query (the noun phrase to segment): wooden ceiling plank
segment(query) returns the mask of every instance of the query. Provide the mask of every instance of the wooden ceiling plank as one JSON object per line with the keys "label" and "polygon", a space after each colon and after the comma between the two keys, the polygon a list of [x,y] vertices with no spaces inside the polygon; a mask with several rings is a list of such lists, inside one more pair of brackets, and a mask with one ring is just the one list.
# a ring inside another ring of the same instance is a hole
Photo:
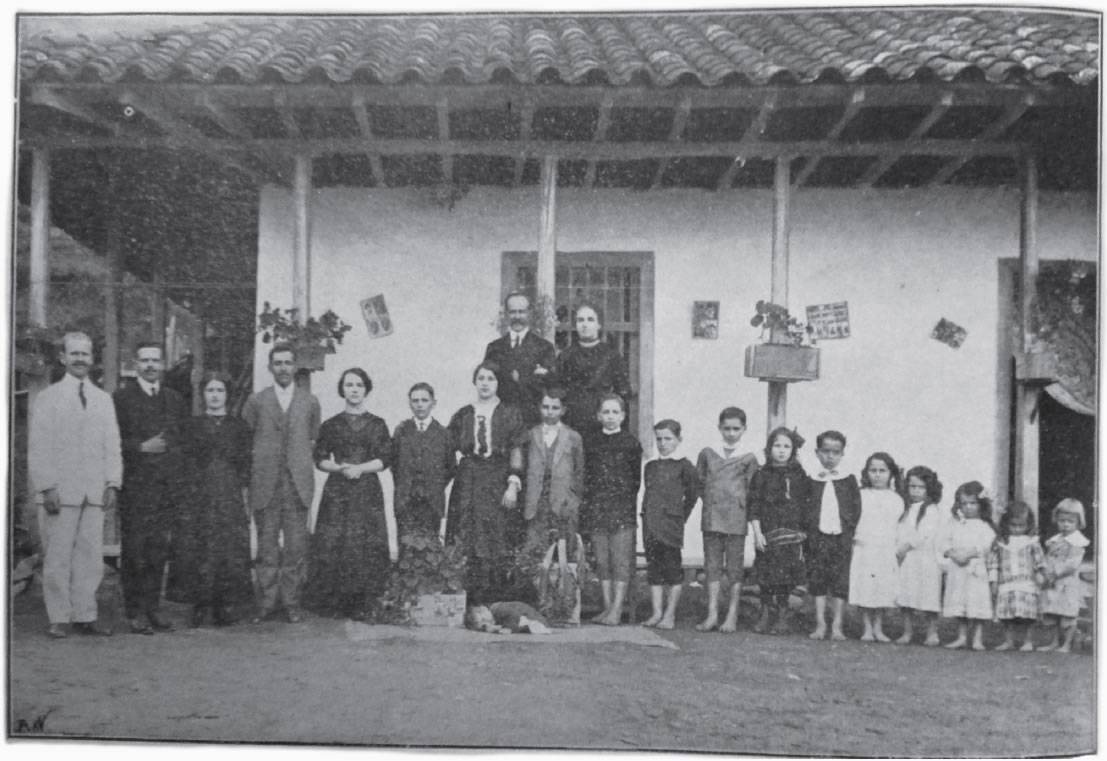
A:
{"label": "wooden ceiling plank", "polygon": [[[615,101],[614,94],[612,93],[605,96],[601,102],[595,131],[593,137],[593,142],[601,143],[605,140],[610,125],[612,109]],[[596,169],[596,160],[588,161],[582,185],[585,188],[591,189],[594,185]]]}
{"label": "wooden ceiling plank", "polygon": [[[449,120],[449,98],[445,95],[440,95],[436,100],[435,105],[439,135],[439,139],[444,143],[448,143],[450,139]],[[451,153],[443,152],[441,156],[441,163],[444,182],[449,185],[453,183],[453,173],[454,159]]]}
{"label": "wooden ceiling plank", "polygon": [[[1007,109],[1000,117],[981,132],[976,139],[982,141],[993,141],[997,138],[1024,115],[1029,108],[1040,105],[1039,99],[1033,93],[1028,93],[1017,101],[1008,105]],[[946,163],[931,179],[927,184],[933,186],[944,184],[970,160],[971,156],[964,156],[954,158]]]}
{"label": "wooden ceiling plank", "polygon": [[[362,137],[368,145],[372,145],[375,139],[370,118],[364,96],[360,93],[355,93],[351,99],[351,106]],[[380,154],[375,151],[368,151],[366,155],[370,163],[371,171],[378,187],[384,187],[384,174]]]}
{"label": "wooden ceiling plank", "polygon": [[286,133],[289,139],[297,140],[302,139],[302,134],[292,109],[296,107],[290,103],[289,93],[286,88],[272,90],[270,104],[278,113]]}
{"label": "wooden ceiling plank", "polygon": [[31,95],[31,102],[40,105],[65,113],[106,131],[113,135],[120,135],[120,124],[108,119],[69,96],[60,94],[48,89],[35,88]]}
{"label": "wooden ceiling plank", "polygon": [[[865,89],[861,88],[854,92],[842,115],[831,128],[825,137],[829,140],[837,140],[846,127],[857,115],[864,106],[865,98]],[[798,174],[793,184],[797,188],[803,186],[807,180],[815,171],[821,159],[816,156],[808,160]]]}
{"label": "wooden ceiling plank", "polygon": [[[675,110],[673,122],[670,131],[669,142],[681,142],[691,111],[691,97],[685,92]],[[660,158],[658,167],[650,184],[650,189],[657,189],[661,184],[664,175],[669,165],[669,158]]]}
{"label": "wooden ceiling plank", "polygon": [[778,101],[778,94],[774,92],[762,102],[758,114],[745,131],[734,150],[730,152],[734,159],[720,178],[717,184],[717,190],[729,189],[737,173],[744,164],[746,159],[751,157],[749,151],[760,141],[760,137],[764,132]]}
{"label": "wooden ceiling plank", "polygon": [[[520,108],[520,119],[519,134],[521,141],[526,142],[530,140],[535,109],[535,102],[530,97],[524,97],[518,102],[522,104]],[[512,187],[517,187],[521,185],[527,158],[523,153],[515,158],[514,172],[512,182]]]}
{"label": "wooden ceiling plank", "polygon": [[[945,93],[939,102],[932,107],[928,113],[913,129],[906,141],[908,145],[923,139],[927,132],[942,119],[954,104],[954,97],[952,93]],[[902,150],[882,156],[872,165],[858,181],[858,186],[864,188],[870,188],[903,156],[909,154],[911,150]]]}
{"label": "wooden ceiling plank", "polygon": [[207,92],[203,99],[203,108],[211,119],[222,129],[233,136],[248,140],[252,139],[253,135],[249,127],[211,94]]}

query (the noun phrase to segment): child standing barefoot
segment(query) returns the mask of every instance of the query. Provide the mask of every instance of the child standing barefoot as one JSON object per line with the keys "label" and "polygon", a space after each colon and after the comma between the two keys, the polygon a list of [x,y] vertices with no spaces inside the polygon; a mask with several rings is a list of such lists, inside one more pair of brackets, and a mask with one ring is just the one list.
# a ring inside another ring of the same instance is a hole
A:
{"label": "child standing barefoot", "polygon": [[882,452],[871,454],[866,462],[861,479],[861,515],[855,532],[850,570],[849,603],[861,608],[864,629],[860,640],[886,642],[891,641],[883,632],[883,609],[895,606],[899,567],[896,557],[896,534],[897,522],[905,507],[900,470],[891,456]]}
{"label": "child standing barefoot", "polygon": [[[700,484],[696,468],[686,459],[673,456],[680,443],[681,427],[678,421],[667,419],[657,423],[654,428],[659,457],[646,464],[644,475],[645,490],[643,501],[643,535],[648,568],[647,579],[651,587],[652,615],[643,625],[666,629],[674,628],[676,610],[682,588],[683,574],[681,553],[684,525],[699,497]],[[663,607],[665,586],[669,587],[668,607]]]}
{"label": "child standing barefoot", "polygon": [[723,579],[727,581],[726,588],[729,592],[729,609],[720,629],[724,632],[736,632],[740,592],[744,571],[744,554],[747,529],[747,497],[750,480],[758,467],[755,455],[739,445],[746,426],[745,412],[737,407],[727,407],[720,413],[718,428],[723,441],[718,445],[702,449],[696,466],[702,487],[703,504],[701,522],[708,589],[708,615],[696,628],[700,631],[711,631],[718,626],[720,598],[723,593]]}
{"label": "child standing barefoot", "polygon": [[1079,532],[1086,527],[1083,504],[1074,499],[1062,499],[1053,511],[1053,521],[1059,532],[1046,541],[1046,583],[1043,602],[1043,613],[1052,630],[1052,638],[1049,644],[1039,649],[1043,651],[1057,650],[1064,653],[1070,652],[1076,629],[1076,622],[1082,602],[1078,572],[1084,556],[1085,549],[1091,542]]}
{"label": "child standing barefoot", "polygon": [[1033,512],[1025,502],[1015,500],[1010,503],[999,521],[998,534],[989,554],[987,563],[995,610],[995,617],[1004,624],[1005,641],[995,650],[1009,650],[1014,648],[1016,633],[1022,637],[1021,652],[1031,652],[1034,648],[1029,633],[1030,627],[1040,615],[1040,586],[1044,579],[1045,557],[1037,536]]}
{"label": "child standing barefoot", "polygon": [[941,570],[935,550],[935,539],[942,528],[943,520],[937,507],[942,497],[942,485],[934,471],[924,466],[917,466],[907,471],[906,482],[908,503],[898,522],[896,538],[896,555],[900,565],[896,603],[903,611],[903,634],[896,642],[900,644],[910,644],[913,634],[912,614],[916,611],[922,612],[927,620],[926,646],[939,645],[937,630],[938,614],[941,608]]}
{"label": "child standing barefoot", "polygon": [[942,609],[942,616],[958,618],[958,637],[945,646],[951,649],[964,648],[968,642],[969,622],[973,624],[972,650],[983,650],[982,629],[985,622],[992,619],[993,611],[986,561],[996,536],[991,520],[991,501],[982,484],[976,481],[970,481],[960,486],[955,493],[952,514],[942,555],[948,566]]}
{"label": "child standing barefoot", "polygon": [[755,473],[750,484],[749,518],[757,552],[754,567],[760,591],[761,615],[753,630],[757,633],[770,632],[770,621],[775,616],[770,633],[785,634],[788,630],[786,616],[790,593],[796,585],[804,583],[806,574],[802,550],[803,542],[804,508],[809,496],[807,475],[798,461],[797,452],[805,440],[795,432],[782,427],[773,430],[768,437],[765,453],[766,465]]}
{"label": "child standing barefoot", "polygon": [[637,523],[637,496],[640,488],[642,448],[633,435],[622,429],[626,405],[620,396],[610,393],[602,398],[598,414],[600,427],[592,431],[584,441],[585,463],[585,507],[581,521],[590,533],[596,559],[596,571],[601,583],[605,609],[592,620],[598,623],[615,626],[620,624],[626,591],[633,572]]}

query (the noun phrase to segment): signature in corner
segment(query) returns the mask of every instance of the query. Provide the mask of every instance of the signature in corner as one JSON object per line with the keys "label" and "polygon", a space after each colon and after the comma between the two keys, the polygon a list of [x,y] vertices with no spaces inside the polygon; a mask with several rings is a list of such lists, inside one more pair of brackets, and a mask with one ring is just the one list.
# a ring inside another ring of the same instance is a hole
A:
{"label": "signature in corner", "polygon": [[14,733],[19,734],[40,734],[46,732],[46,721],[48,716],[56,709],[52,708],[29,721],[25,718],[18,718],[15,723],[14,729]]}

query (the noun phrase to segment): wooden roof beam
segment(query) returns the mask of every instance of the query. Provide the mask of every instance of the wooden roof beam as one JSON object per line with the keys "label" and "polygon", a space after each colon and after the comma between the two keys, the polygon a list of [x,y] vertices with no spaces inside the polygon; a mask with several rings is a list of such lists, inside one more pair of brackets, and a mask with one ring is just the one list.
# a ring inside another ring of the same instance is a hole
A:
{"label": "wooden roof beam", "polygon": [[290,103],[287,89],[272,89],[271,96],[271,101],[270,105],[277,111],[281,119],[283,127],[288,138],[294,140],[298,140],[302,139],[302,134],[293,112],[293,107]]}
{"label": "wooden roof beam", "polygon": [[[1039,104],[1035,95],[1029,93],[1017,102],[1010,105],[1003,115],[990,125],[977,136],[976,141],[990,141],[995,140],[1012,125],[1022,117],[1028,109]],[[927,185],[939,185],[944,183],[970,160],[973,156],[958,156],[947,162],[931,179]]]}
{"label": "wooden roof beam", "polygon": [[[263,184],[266,180],[253,169],[227,156],[224,152],[241,151],[243,147],[241,142],[230,144],[223,143],[223,148],[215,148],[212,140],[198,130],[184,122],[168,109],[153,100],[138,96],[126,90],[119,94],[119,102],[130,106],[143,114],[167,134],[178,140],[185,146],[204,154],[225,165],[250,177],[255,183]],[[133,146],[133,138],[126,142]]]}
{"label": "wooden roof beam", "polygon": [[[610,125],[611,113],[614,103],[614,94],[608,94],[602,101],[599,107],[599,113],[596,127],[593,138],[593,142],[600,143],[604,141]],[[588,162],[582,185],[585,188],[591,189],[594,185],[596,169],[596,159]]]}
{"label": "wooden roof beam", "polygon": [[765,131],[772,113],[776,106],[777,100],[774,93],[762,103],[757,116],[751,123],[739,141],[737,149],[734,153],[735,158],[720,178],[716,186],[716,190],[724,190],[730,188],[738,171],[745,163],[745,159],[750,157],[742,151],[754,145]]}
{"label": "wooden roof beam", "polygon": [[31,102],[60,111],[106,131],[113,135],[120,135],[120,124],[106,118],[72,98],[53,91],[49,89],[35,88],[31,95]]}
{"label": "wooden roof beam", "polygon": [[[360,93],[355,93],[351,100],[351,106],[361,134],[367,144],[372,145],[375,139],[370,118],[364,96]],[[379,187],[384,187],[384,175],[380,154],[370,150],[366,155],[369,161],[372,174]]]}
{"label": "wooden roof beam", "polygon": [[[205,93],[202,100],[204,111],[224,131],[243,140],[249,141],[253,139],[252,130],[211,93]],[[283,183],[289,181],[288,174],[282,167],[278,159],[269,155],[263,155],[262,159],[270,171]]]}
{"label": "wooden roof beam", "polygon": [[[857,116],[864,104],[865,98],[865,89],[855,91],[843,113],[825,137],[829,140],[837,140],[848,124]],[[801,187],[815,171],[820,161],[820,157],[812,157],[806,162],[793,183],[795,187]]]}
{"label": "wooden roof beam", "polygon": [[[686,92],[681,98],[680,102],[675,111],[674,118],[669,137],[669,142],[681,142],[691,111],[691,98]],[[664,157],[659,160],[658,167],[650,184],[651,190],[659,187],[669,163],[669,159]]]}
{"label": "wooden roof beam", "polygon": [[[443,143],[448,143],[450,139],[449,120],[448,116],[449,110],[449,102],[447,96],[443,95],[437,99],[435,106],[437,115],[439,138]],[[448,185],[453,184],[453,155],[447,152],[442,152],[441,161],[444,182]]]}
{"label": "wooden roof beam", "polygon": [[[520,112],[520,141],[525,142],[530,141],[533,120],[535,111],[535,102],[529,98],[522,98]],[[511,187],[517,187],[521,185],[527,159],[527,155],[523,154],[515,158],[514,173]]]}
{"label": "wooden roof beam", "polygon": [[911,153],[910,143],[923,139],[927,132],[947,113],[954,103],[953,93],[944,93],[942,98],[919,123],[912,131],[907,141],[906,150],[889,153],[882,156],[868,169],[858,182],[859,187],[869,188],[876,182],[903,156]]}

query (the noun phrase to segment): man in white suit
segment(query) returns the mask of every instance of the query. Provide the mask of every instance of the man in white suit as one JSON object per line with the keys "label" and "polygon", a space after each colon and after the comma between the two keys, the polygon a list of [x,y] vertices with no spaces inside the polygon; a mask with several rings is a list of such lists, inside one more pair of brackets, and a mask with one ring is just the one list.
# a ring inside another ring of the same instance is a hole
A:
{"label": "man in white suit", "polygon": [[75,633],[110,636],[111,628],[97,622],[96,593],[103,576],[103,540],[104,510],[114,507],[122,477],[120,436],[112,398],[87,378],[92,359],[92,342],[84,333],[68,333],[63,340],[62,361],[67,371],[63,378],[37,395],[33,406],[29,436],[29,462],[44,549],[44,595],[51,638],[66,638],[69,623]]}

